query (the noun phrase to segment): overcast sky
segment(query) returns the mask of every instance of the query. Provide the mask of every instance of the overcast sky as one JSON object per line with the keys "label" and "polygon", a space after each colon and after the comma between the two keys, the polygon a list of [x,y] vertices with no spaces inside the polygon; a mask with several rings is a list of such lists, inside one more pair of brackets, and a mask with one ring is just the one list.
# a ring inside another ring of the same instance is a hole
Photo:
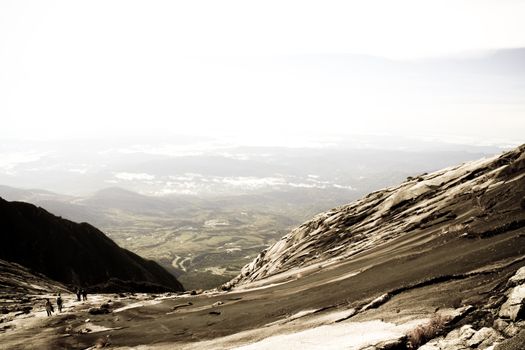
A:
{"label": "overcast sky", "polygon": [[185,134],[231,136],[244,141],[262,140],[270,144],[305,135],[320,137],[336,134],[386,134],[432,138],[466,139],[475,142],[525,142],[525,90],[523,82],[523,62],[503,74],[478,70],[448,70],[452,63],[485,60],[500,49],[525,48],[525,1],[496,0],[492,1],[303,1],[127,1],[1,1],[0,9],[0,138],[57,139],[63,138]]}

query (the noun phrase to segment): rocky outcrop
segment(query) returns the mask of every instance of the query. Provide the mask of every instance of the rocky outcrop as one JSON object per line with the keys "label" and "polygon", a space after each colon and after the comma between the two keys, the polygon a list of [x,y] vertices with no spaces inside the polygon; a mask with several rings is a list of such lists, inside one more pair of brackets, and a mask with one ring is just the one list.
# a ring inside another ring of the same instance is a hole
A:
{"label": "rocky outcrop", "polygon": [[507,318],[512,321],[516,321],[525,316],[524,312],[525,310],[525,285],[522,284],[515,287],[510,290],[509,296],[506,302],[502,306],[499,315],[502,318]]}
{"label": "rocky outcrop", "polygon": [[509,279],[508,284],[510,286],[514,286],[522,284],[525,282],[525,267],[523,267],[519,269],[513,277]]}
{"label": "rocky outcrop", "polygon": [[[493,349],[497,350],[512,349],[523,349],[524,343],[520,342],[524,339],[525,325],[524,316],[521,311],[524,304],[524,296],[521,289],[525,287],[525,280],[522,278],[525,267],[521,267],[509,281],[508,286],[515,285],[507,291],[508,296],[499,309],[490,310],[500,316],[493,323],[492,327],[482,327],[476,330],[473,325],[469,324],[464,325],[459,328],[454,329],[444,336],[439,337],[431,340],[419,348],[421,350],[459,350],[482,349]],[[521,344],[522,347],[515,348],[513,344]],[[495,305],[487,305],[484,307],[489,309]]]}
{"label": "rocky outcrop", "polygon": [[471,325],[466,325],[461,328],[450,332],[444,337],[437,338],[420,347],[421,350],[434,350],[455,349],[459,350],[476,349],[486,349],[503,340],[504,339],[501,334],[492,328],[484,327],[476,331]]}
{"label": "rocky outcrop", "polygon": [[242,268],[240,275],[222,288],[227,290],[236,285],[259,280],[279,273],[320,262],[327,263],[335,259],[350,259],[379,245],[404,235],[431,232],[436,235],[466,239],[482,239],[525,228],[525,211],[523,205],[525,194],[525,145],[516,149],[498,156],[473,162],[412,178],[400,185],[375,192],[353,203],[320,214],[296,228],[273,245],[259,254],[252,262]]}
{"label": "rocky outcrop", "polygon": [[[475,301],[459,315],[451,317],[443,327],[419,328],[419,342],[408,340],[405,345],[412,350],[425,343],[421,348],[427,350],[506,349],[501,347],[519,337],[524,325],[525,267],[517,269],[524,264],[525,253],[522,240],[525,235],[525,145],[502,155],[415,177],[398,186],[375,192],[353,203],[322,213],[293,230],[243,268],[239,276],[223,286],[223,290],[246,290],[279,284],[296,286],[311,280],[313,288],[319,288],[318,280],[335,289],[345,281],[355,281],[357,289],[368,283],[378,285],[393,277],[395,281],[373,295],[380,296],[363,307],[359,312],[373,312],[378,306],[392,302],[393,297],[410,290],[476,277],[481,284],[496,279],[493,285],[477,295],[469,295],[468,288],[462,293],[462,299]],[[336,279],[323,278],[330,271],[346,272]],[[469,303],[459,303],[453,308],[458,309]],[[353,290],[354,284],[349,282],[345,285]],[[372,349],[380,349],[384,344],[378,344]]]}
{"label": "rocky outcrop", "polygon": [[94,315],[99,315],[111,313],[112,311],[109,303],[105,303],[98,307],[94,307],[89,309],[88,312],[89,314]]}

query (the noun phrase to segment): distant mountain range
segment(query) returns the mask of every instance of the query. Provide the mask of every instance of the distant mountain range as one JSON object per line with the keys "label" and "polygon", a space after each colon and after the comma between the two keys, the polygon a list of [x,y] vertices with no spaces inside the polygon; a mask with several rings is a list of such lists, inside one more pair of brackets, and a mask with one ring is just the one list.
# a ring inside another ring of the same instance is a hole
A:
{"label": "distant mountain range", "polygon": [[[118,187],[107,187],[85,197],[64,195],[38,189],[20,189],[0,185],[0,197],[10,201],[25,201],[44,208],[55,214],[76,222],[87,222],[100,229],[118,244],[160,264],[174,275],[189,289],[213,288],[235,276],[243,265],[254,257],[262,249],[282,236],[286,230],[318,212],[353,199],[356,191],[334,189],[294,188],[283,191],[247,194],[234,196],[228,195],[205,197],[183,195],[153,196],[144,195]],[[214,222],[222,222],[228,225],[213,225]]]}
{"label": "distant mountain range", "polygon": [[[152,143],[149,148],[131,143],[118,146],[105,142],[90,143],[89,152],[78,145],[65,142],[56,144],[20,143],[13,142],[13,147],[16,151],[0,150],[3,161],[0,165],[0,183],[18,188],[44,189],[60,193],[88,196],[107,187],[118,187],[142,194],[160,196],[172,195],[221,196],[251,194],[299,189],[305,191],[318,189],[357,192],[362,195],[382,187],[394,184],[417,172],[432,171],[454,164],[499,152],[501,148],[473,146],[391,139],[386,136],[374,137],[350,137],[338,143],[315,147],[292,148],[286,147],[234,147],[212,148],[193,154],[179,154],[171,149],[177,146],[169,143]],[[41,195],[46,193],[38,190]]]}
{"label": "distant mountain range", "polygon": [[183,287],[176,278],[155,262],[146,260],[135,254],[120,247],[99,230],[87,223],[76,223],[51,214],[42,208],[23,202],[9,202],[0,198],[0,221],[1,225],[0,246],[0,258],[8,262],[16,263],[72,288],[79,287],[87,288],[92,291],[182,291]]}

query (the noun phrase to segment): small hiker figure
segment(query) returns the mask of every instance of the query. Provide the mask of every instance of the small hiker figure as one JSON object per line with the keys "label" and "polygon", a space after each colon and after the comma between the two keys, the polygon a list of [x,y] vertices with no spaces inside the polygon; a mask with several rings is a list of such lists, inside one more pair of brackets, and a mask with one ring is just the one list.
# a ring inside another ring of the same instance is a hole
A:
{"label": "small hiker figure", "polygon": [[87,299],[87,291],[84,289],[83,288],[81,292],[83,301],[86,301]]}
{"label": "small hiker figure", "polygon": [[47,314],[48,317],[51,316],[54,311],[54,309],[51,303],[47,297],[46,300],[45,307]]}
{"label": "small hiker figure", "polygon": [[81,301],[81,293],[80,288],[77,288],[76,292],[77,300],[77,301]]}
{"label": "small hiker figure", "polygon": [[61,295],[62,294],[58,293],[58,296],[56,300],[58,311],[59,312],[61,313],[62,311],[63,301],[61,297]]}

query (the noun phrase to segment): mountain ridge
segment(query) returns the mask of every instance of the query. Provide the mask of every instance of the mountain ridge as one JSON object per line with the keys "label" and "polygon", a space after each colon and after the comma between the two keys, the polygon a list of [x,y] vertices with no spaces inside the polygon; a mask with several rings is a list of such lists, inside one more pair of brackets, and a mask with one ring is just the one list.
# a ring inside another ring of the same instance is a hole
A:
{"label": "mountain ridge", "polygon": [[10,262],[14,262],[38,272],[56,281],[72,286],[81,286],[95,290],[106,291],[119,290],[121,285],[123,290],[162,291],[182,291],[183,287],[174,277],[153,261],[146,260],[131,252],[120,247],[98,229],[86,223],[76,223],[51,214],[44,209],[25,202],[9,202],[0,198],[0,217],[3,232],[0,236],[0,258]]}
{"label": "mountain ridge", "polygon": [[[274,348],[382,350],[403,349],[440,350],[457,349],[470,350],[490,348],[496,350],[521,349],[525,332],[525,146],[498,156],[448,168],[434,173],[411,177],[399,185],[374,192],[354,202],[322,213],[293,230],[245,268],[237,280],[220,289],[181,295],[174,294],[118,297],[113,307],[101,296],[93,295],[86,303],[91,307],[109,306],[113,312],[89,317],[89,310],[82,304],[72,303],[70,315],[64,315],[59,322],[42,314],[40,323],[8,331],[2,340],[12,349],[24,349],[28,338],[40,342],[41,347],[83,349],[95,346],[101,338],[117,348],[174,349],[270,349]],[[86,331],[86,317],[90,319],[89,330],[99,329],[105,333]],[[34,332],[48,326],[52,332]],[[21,321],[15,317],[9,327]]]}
{"label": "mountain ridge", "polygon": [[[273,245],[262,252],[250,263],[244,266],[239,275],[224,286],[227,290],[232,286],[262,279],[285,271],[299,265],[306,265],[328,259],[349,258],[372,247],[373,243],[382,243],[382,239],[388,241],[396,238],[405,233],[416,233],[427,227],[445,222],[450,228],[467,237],[472,237],[495,234],[525,226],[525,215],[522,210],[525,206],[525,178],[523,173],[525,168],[525,145],[500,155],[447,168],[433,173],[410,177],[402,184],[373,192],[362,198],[347,205],[338,207],[318,215],[294,229]],[[492,218],[500,194],[506,202],[518,207],[497,217]],[[498,226],[482,229],[483,223],[490,220],[503,222]],[[455,212],[447,207],[455,204],[462,207]],[[513,195],[506,193],[514,187],[520,189]],[[466,195],[473,206],[470,208],[464,203]],[[509,183],[516,180],[519,185]],[[447,196],[457,196],[450,200]],[[420,203],[425,202],[427,207]]]}

